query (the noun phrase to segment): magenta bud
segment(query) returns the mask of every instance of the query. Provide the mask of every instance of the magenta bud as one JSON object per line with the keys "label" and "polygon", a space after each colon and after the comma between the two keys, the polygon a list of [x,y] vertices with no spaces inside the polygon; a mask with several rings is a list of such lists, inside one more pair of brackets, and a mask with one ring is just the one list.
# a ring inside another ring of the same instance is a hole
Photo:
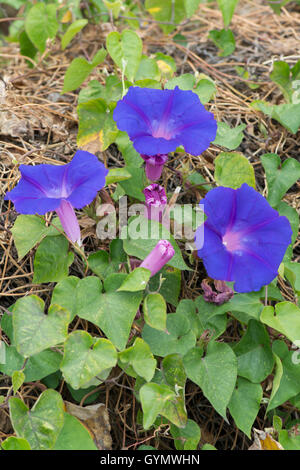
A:
{"label": "magenta bud", "polygon": [[161,176],[163,167],[169,157],[166,155],[157,155],[151,156],[145,155],[141,155],[141,156],[144,160],[146,163],[145,170],[147,178],[151,181],[155,181],[159,179]]}
{"label": "magenta bud", "polygon": [[171,243],[167,240],[160,240],[154,248],[139,266],[150,270],[153,277],[157,272],[161,270],[164,265],[168,263],[168,261],[175,255],[175,251]]}
{"label": "magenta bud", "polygon": [[146,202],[144,216],[150,220],[155,220],[159,222],[162,222],[163,213],[167,203],[167,197],[165,191],[163,187],[155,183],[153,183],[144,189],[143,192],[145,196],[145,200]]}
{"label": "magenta bud", "polygon": [[75,212],[71,203],[64,199],[62,199],[60,205],[56,210],[61,222],[63,228],[65,232],[69,238],[72,242],[81,245],[80,227],[76,216]]}

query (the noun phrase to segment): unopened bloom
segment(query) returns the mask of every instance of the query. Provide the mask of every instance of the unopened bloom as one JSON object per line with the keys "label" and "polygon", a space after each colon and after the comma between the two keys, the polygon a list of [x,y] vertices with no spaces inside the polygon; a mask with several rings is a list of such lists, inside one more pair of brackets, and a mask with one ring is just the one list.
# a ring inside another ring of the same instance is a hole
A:
{"label": "unopened bloom", "polygon": [[157,181],[161,176],[164,164],[165,164],[169,156],[165,155],[157,155],[151,156],[145,155],[141,155],[141,156],[145,162],[145,171],[147,178],[151,181]]}
{"label": "unopened bloom", "polygon": [[150,270],[153,277],[157,272],[161,270],[164,265],[168,263],[168,261],[175,255],[175,251],[171,243],[167,240],[160,240],[154,248],[139,266]]}
{"label": "unopened bloom", "polygon": [[41,164],[36,166],[24,165],[20,165],[19,169],[21,174],[21,178],[17,186],[11,191],[6,194],[5,199],[11,200],[14,204],[17,211],[23,214],[38,214],[42,215],[50,211],[56,211],[60,219],[65,232],[70,239],[74,242],[81,243],[80,236],[80,228],[73,208],[79,209],[90,203],[95,197],[97,193],[105,184],[105,178],[108,172],[103,163],[99,162],[96,156],[86,151],[79,150],[75,154],[71,162],[67,164],[63,165]]}
{"label": "unopened bloom", "polygon": [[262,286],[267,285],[277,276],[279,267],[288,246],[291,242],[292,231],[289,221],[285,216],[281,216],[269,204],[265,198],[246,184],[235,190],[227,187],[219,187],[211,190],[201,202],[204,206],[204,211],[207,217],[204,226],[204,231],[198,228],[195,241],[198,248],[198,256],[202,259],[208,275],[214,279],[228,281],[235,281],[234,289],[238,292],[248,292],[260,290]]}
{"label": "unopened bloom", "polygon": [[157,184],[153,183],[144,189],[143,192],[145,196],[145,203],[146,201],[145,210],[145,217],[151,220],[155,220],[162,223],[163,213],[167,203],[167,197],[165,191],[163,187]]}
{"label": "unopened bloom", "polygon": [[123,99],[118,102],[113,114],[114,119],[119,129],[126,132],[133,143],[134,148],[145,160],[145,156],[154,156],[155,160],[151,165],[159,167],[156,173],[150,166],[150,161],[146,161],[146,169],[150,179],[154,181],[159,178],[164,163],[161,159],[165,159],[169,152],[175,151],[177,147],[182,145],[188,153],[197,156],[207,149],[216,136],[217,124],[212,113],[208,112],[202,104],[197,94],[189,90],[181,90],[177,86],[172,90],[167,89],[163,90],[131,86]]}
{"label": "unopened bloom", "polygon": [[229,300],[233,297],[234,293],[232,289],[226,285],[225,281],[214,280],[214,285],[217,292],[213,291],[213,290],[206,279],[204,279],[201,284],[201,286],[204,292],[203,299],[207,302],[214,303],[217,305],[221,305]]}

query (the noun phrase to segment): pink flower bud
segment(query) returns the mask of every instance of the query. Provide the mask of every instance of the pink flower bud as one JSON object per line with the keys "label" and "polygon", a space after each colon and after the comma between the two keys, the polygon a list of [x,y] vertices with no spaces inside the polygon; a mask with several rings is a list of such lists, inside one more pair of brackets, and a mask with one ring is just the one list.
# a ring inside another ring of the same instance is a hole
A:
{"label": "pink flower bud", "polygon": [[167,197],[165,191],[163,187],[157,184],[153,183],[144,189],[143,192],[145,196],[146,203],[144,215],[150,220],[154,220],[162,223],[162,218],[165,207],[167,203]]}
{"label": "pink flower bud", "polygon": [[166,155],[157,155],[151,156],[145,155],[141,155],[141,157],[145,160],[146,164],[145,170],[147,178],[151,181],[155,181],[159,179],[161,177],[162,169],[168,158],[168,156]]}
{"label": "pink flower bud", "polygon": [[174,256],[175,252],[174,248],[168,240],[160,240],[154,248],[139,266],[148,269],[151,271],[151,276],[154,276],[157,272],[161,270],[164,265]]}

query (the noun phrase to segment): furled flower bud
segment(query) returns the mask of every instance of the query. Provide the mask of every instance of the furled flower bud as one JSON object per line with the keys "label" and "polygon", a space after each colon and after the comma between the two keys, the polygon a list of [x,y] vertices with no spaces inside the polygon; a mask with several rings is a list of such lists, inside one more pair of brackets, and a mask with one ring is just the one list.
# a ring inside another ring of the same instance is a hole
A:
{"label": "furled flower bud", "polygon": [[143,192],[145,196],[145,203],[146,201],[144,216],[150,220],[155,220],[162,223],[163,213],[167,203],[167,197],[165,191],[163,187],[157,184],[153,183],[144,189]]}
{"label": "furled flower bud", "polygon": [[151,271],[151,276],[154,276],[157,272],[161,270],[164,265],[175,255],[175,251],[171,243],[167,240],[160,240],[154,248],[139,266],[148,269]]}

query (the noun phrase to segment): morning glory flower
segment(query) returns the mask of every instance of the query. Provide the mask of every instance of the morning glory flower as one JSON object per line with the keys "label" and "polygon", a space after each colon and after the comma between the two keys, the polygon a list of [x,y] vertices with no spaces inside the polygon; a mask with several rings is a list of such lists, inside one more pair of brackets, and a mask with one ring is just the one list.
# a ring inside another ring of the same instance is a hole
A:
{"label": "morning glory flower", "polygon": [[38,214],[42,215],[50,211],[56,211],[59,217],[65,232],[72,242],[77,242],[80,246],[80,228],[73,208],[79,209],[90,203],[95,197],[97,193],[105,184],[105,178],[108,172],[103,163],[99,162],[96,156],[86,151],[80,150],[75,153],[71,162],[63,165],[41,164],[36,166],[24,165],[20,165],[19,169],[21,174],[21,179],[15,188],[6,194],[5,199],[13,202],[17,211],[23,214]]}
{"label": "morning glory flower", "polygon": [[159,271],[160,271],[165,264],[175,255],[175,251],[171,243],[167,240],[160,240],[157,244],[149,254],[143,261],[139,266],[151,270],[151,277],[155,275]]}
{"label": "morning glory flower", "polygon": [[[114,119],[119,129],[126,132],[133,143],[134,148],[139,152],[144,160],[146,156],[162,157],[166,160],[167,153],[175,151],[177,147],[182,145],[188,153],[197,156],[207,149],[216,136],[217,124],[212,113],[208,112],[202,104],[197,94],[189,90],[180,90],[177,85],[174,90],[163,90],[131,86],[123,99],[118,102],[113,114]],[[159,179],[163,163],[151,162],[151,166],[160,165],[160,171],[156,171]],[[150,162],[146,161],[146,172],[151,173],[149,169]]]}
{"label": "morning glory flower", "polygon": [[285,216],[281,216],[269,204],[265,198],[246,184],[235,190],[227,187],[219,187],[211,190],[201,202],[204,206],[204,211],[207,217],[203,227],[197,229],[195,242],[198,249],[198,256],[202,259],[208,275],[214,279],[228,281],[235,281],[234,289],[238,292],[248,292],[260,290],[262,286],[267,285],[277,276],[279,267],[288,246],[291,242],[292,231],[289,221]]}
{"label": "morning glory flower", "polygon": [[145,196],[146,205],[145,206],[145,217],[151,220],[155,220],[162,223],[163,213],[167,203],[167,198],[165,190],[163,187],[157,184],[153,183],[144,189],[143,192]]}

